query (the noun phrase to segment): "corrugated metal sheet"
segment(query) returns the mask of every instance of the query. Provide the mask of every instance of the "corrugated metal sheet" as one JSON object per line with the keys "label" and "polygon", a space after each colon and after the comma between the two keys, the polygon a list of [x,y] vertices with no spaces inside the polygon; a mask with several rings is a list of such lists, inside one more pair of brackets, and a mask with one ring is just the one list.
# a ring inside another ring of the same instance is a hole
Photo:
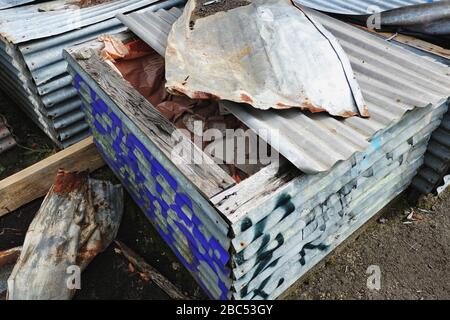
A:
{"label": "corrugated metal sheet", "polygon": [[108,1],[101,4],[80,8],[70,0],[63,0],[61,1],[52,1],[31,5],[24,7],[14,8],[0,12],[1,30],[1,36],[11,42],[16,44],[57,35],[113,18],[119,13],[128,12],[153,4],[159,0],[118,0]]}
{"label": "corrugated metal sheet", "polygon": [[0,9],[4,9],[14,7],[25,4],[30,3],[36,1],[34,0],[0,0]]}
{"label": "corrugated metal sheet", "polygon": [[[442,104],[450,95],[450,69],[409,53],[405,50],[388,44],[384,41],[364,31],[319,13],[310,11],[311,15],[324,25],[339,41],[348,55],[371,114],[369,119],[354,117],[346,119],[333,118],[323,114],[311,114],[290,110],[282,111],[276,110],[262,111],[227,102],[225,104],[231,112],[248,126],[258,132],[264,132],[268,129],[276,130],[280,136],[278,147],[274,145],[284,156],[305,173],[314,173],[327,171],[338,162],[349,158],[356,152],[365,150],[371,145],[379,143],[376,133],[400,120],[406,112],[415,108]],[[141,10],[118,18],[138,35],[145,35],[144,39],[150,46],[158,48],[165,44],[170,27],[170,19],[166,19],[167,15],[177,16],[181,11],[174,10],[170,12],[158,11],[154,13]]]}
{"label": "corrugated metal sheet", "polygon": [[[365,15],[360,17],[354,16],[344,3],[340,1],[333,2],[329,1],[326,6],[331,4],[337,6],[336,11],[341,11],[352,17],[361,24],[366,25],[368,21],[371,24],[378,24],[377,28],[381,29],[394,30],[404,33],[409,33],[433,36],[446,36],[450,35],[450,23],[448,19],[450,12],[450,2],[446,1],[428,1],[424,2],[418,1],[412,1],[406,5],[398,7],[390,1],[388,2],[391,10],[385,11],[381,8],[374,5],[367,7]],[[378,17],[366,21],[367,13],[372,12],[379,12],[383,11]],[[364,0],[357,5],[362,6],[366,5]],[[303,3],[306,2],[311,5],[310,1],[296,0]],[[325,8],[320,8],[325,11],[330,11]],[[442,37],[439,41],[445,41]],[[318,4],[312,7],[319,7]]]}
{"label": "corrugated metal sheet", "polygon": [[[359,0],[355,1],[341,0],[295,0],[296,3],[321,11],[333,13],[353,15],[361,15],[372,14],[375,8],[379,12],[395,9],[406,6],[419,4],[430,3],[430,0],[390,0],[386,1],[384,0]],[[434,0],[433,2],[437,2],[441,0]]]}
{"label": "corrugated metal sheet", "polygon": [[[444,117],[440,126],[433,134],[429,143],[425,157],[424,163],[417,175],[413,180],[411,184],[411,188],[409,194],[409,199],[413,202],[417,201],[421,194],[435,193],[437,188],[443,183],[444,176],[449,173],[450,167],[450,109]],[[416,54],[425,57],[430,60],[450,66],[450,59],[444,49],[413,37],[411,36],[406,37],[402,36],[399,38],[398,36],[393,38],[390,42]],[[384,38],[390,38],[392,34],[381,33],[380,36]]]}
{"label": "corrugated metal sheet", "polygon": [[[411,184],[412,189],[409,196],[412,201],[417,201],[420,194],[436,193],[438,187],[443,184],[444,176],[448,174],[450,169],[450,109],[444,117],[440,125],[432,135],[426,152],[423,166],[420,169],[417,175],[413,180]],[[432,52],[425,51],[425,48],[419,51],[418,49],[399,43],[397,44],[414,52],[418,52],[429,59],[435,60],[450,66],[450,59],[446,59],[441,56],[437,56]]]}
{"label": "corrugated metal sheet", "polygon": [[16,142],[10,131],[6,125],[6,124],[1,114],[2,106],[5,102],[0,93],[0,154],[10,149],[16,145]]}
{"label": "corrugated metal sheet", "polygon": [[443,182],[444,176],[449,172],[450,166],[450,113],[447,113],[442,121],[441,125],[432,135],[425,158],[423,167],[420,170],[417,176],[413,179],[412,188],[419,191],[420,193],[425,194],[436,192],[436,190]]}
{"label": "corrugated metal sheet", "polygon": [[[56,1],[0,11],[0,33],[13,42],[4,39],[0,43],[0,84],[5,87],[13,99],[18,102],[35,121],[52,139],[56,143],[63,147],[68,146],[86,137],[89,133],[83,114],[80,109],[81,102],[71,84],[72,77],[66,72],[67,64],[62,57],[62,49],[93,39],[102,34],[112,34],[120,32],[126,29],[119,20],[112,18],[117,13],[131,10],[157,2],[156,0],[113,1],[75,11],[71,9],[61,9],[61,3],[66,4],[71,1]],[[152,5],[155,9],[166,6],[172,6],[181,1],[171,0],[157,3]],[[60,9],[54,11],[42,12],[38,11],[43,5],[47,10],[55,6]],[[67,19],[68,15],[74,15],[79,20]]]}

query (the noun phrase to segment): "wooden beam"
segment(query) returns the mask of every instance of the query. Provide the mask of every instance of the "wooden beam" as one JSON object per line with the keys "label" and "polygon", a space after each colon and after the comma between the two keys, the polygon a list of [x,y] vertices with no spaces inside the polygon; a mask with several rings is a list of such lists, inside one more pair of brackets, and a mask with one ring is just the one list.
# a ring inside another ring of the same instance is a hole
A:
{"label": "wooden beam", "polygon": [[89,137],[82,141],[43,160],[5,179],[0,181],[0,217],[19,208],[28,203],[47,194],[56,176],[58,169],[64,169],[70,171],[93,171],[103,166],[104,162],[97,150],[93,142],[93,138]]}

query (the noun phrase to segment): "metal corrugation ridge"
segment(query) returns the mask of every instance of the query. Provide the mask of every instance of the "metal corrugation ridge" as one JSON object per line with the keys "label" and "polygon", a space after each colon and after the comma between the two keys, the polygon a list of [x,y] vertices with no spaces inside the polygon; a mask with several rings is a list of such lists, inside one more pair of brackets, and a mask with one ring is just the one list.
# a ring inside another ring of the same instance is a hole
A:
{"label": "metal corrugation ridge", "polygon": [[35,0],[0,0],[0,9],[5,9],[15,7],[21,5],[26,4],[37,1]]}
{"label": "metal corrugation ridge", "polygon": [[34,81],[38,86],[47,83],[52,79],[64,73],[66,74],[67,64],[62,56],[62,49],[94,39],[103,34],[115,34],[126,30],[126,27],[117,19],[111,19],[91,26],[48,38],[36,40],[18,45],[18,50],[21,54],[26,65],[30,71]]}
{"label": "metal corrugation ridge", "polygon": [[[29,73],[16,59],[16,54],[13,53],[8,46],[0,46],[0,83],[10,97],[20,105],[28,116],[49,136],[57,143],[56,133],[49,125],[42,113],[43,109],[40,102],[39,96],[34,92],[33,93],[34,84],[29,75]],[[7,59],[8,56],[11,60]]]}
{"label": "metal corrugation ridge", "polygon": [[[424,164],[417,175],[413,180],[411,185],[413,189],[422,194],[428,194],[436,191],[439,186],[442,185],[444,176],[449,173],[450,167],[450,111],[444,117],[440,127],[432,134],[425,157]],[[417,195],[413,193],[413,201],[418,199]]]}
{"label": "metal corrugation ridge", "polygon": [[0,13],[0,20],[1,36],[11,42],[16,44],[60,34],[94,24],[113,18],[118,14],[123,12],[132,11],[155,3],[159,0],[115,0],[92,6],[81,8],[73,4],[72,0],[64,0],[62,1],[51,1],[43,3],[21,7],[3,10]]}
{"label": "metal corrugation ridge", "polygon": [[[325,114],[311,114],[295,110],[258,110],[254,108],[229,102],[223,102],[230,111],[248,126],[257,132],[265,132],[269,128],[279,133],[280,141],[268,141],[289,160],[304,172],[312,174],[329,170],[338,162],[349,158],[356,152],[365,150],[373,143],[379,143],[377,133],[381,130],[393,125],[401,119],[406,112],[415,108],[442,104],[450,95],[450,68],[425,59],[387,42],[367,32],[313,10],[307,10],[311,15],[325,26],[339,41],[348,55],[371,114],[369,119],[354,117],[346,119],[333,118]],[[151,46],[163,53],[172,20],[164,18],[167,14],[179,16],[180,12],[175,10],[165,12],[161,10],[154,13],[143,10],[120,16],[121,21]]]}
{"label": "metal corrugation ridge", "polygon": [[[0,154],[12,148],[16,145],[16,142],[9,129],[1,116],[0,117]],[[0,112],[2,109],[2,105],[5,103],[0,93]]]}
{"label": "metal corrugation ridge", "polygon": [[[67,63],[62,56],[63,49],[94,39],[103,34],[115,34],[126,30],[125,26],[117,19],[113,17],[103,22],[99,17],[98,23],[80,28],[73,24],[73,30],[63,33],[58,33],[49,37],[36,39],[18,44],[0,41],[0,68],[7,74],[7,78],[15,84],[8,91],[20,104],[30,116],[52,140],[60,146],[65,147],[80,140],[90,134],[81,109],[81,101],[72,85],[72,78],[67,72]],[[128,1],[126,6],[114,7],[106,6],[104,10],[110,17],[125,10],[130,10],[153,3],[148,9],[152,10],[173,5],[180,2],[174,0],[158,2],[154,1]],[[26,6],[0,12],[0,18],[7,16],[12,16],[23,24],[23,19],[31,19],[33,23],[41,21],[36,15],[36,8],[42,5],[34,6]],[[47,20],[44,25],[38,25],[37,29],[48,28],[49,24]],[[5,24],[0,23],[0,32],[5,32]],[[57,12],[57,17],[63,13]],[[82,15],[82,19],[89,16]]]}
{"label": "metal corrugation ridge", "polygon": [[[352,15],[361,15],[372,14],[374,11],[379,12],[395,9],[407,6],[421,4],[430,3],[430,0],[390,0],[388,1],[382,0],[314,0],[295,0],[293,1],[304,6],[312,8],[320,11],[332,13]],[[435,0],[432,2],[438,2],[441,0]]]}
{"label": "metal corrugation ridge", "polygon": [[[443,182],[444,176],[450,172],[450,109],[444,117],[440,126],[433,134],[429,143],[425,157],[424,163],[419,172],[413,180],[409,191],[409,199],[413,202],[417,201],[421,194],[435,193],[437,189]],[[403,39],[400,42],[396,37],[389,42],[428,59],[445,65],[450,66],[450,58],[440,52],[433,46],[421,41],[421,46],[416,46],[414,42],[415,37],[408,37],[413,42],[408,42]],[[384,39],[388,38],[392,35],[374,33]]]}

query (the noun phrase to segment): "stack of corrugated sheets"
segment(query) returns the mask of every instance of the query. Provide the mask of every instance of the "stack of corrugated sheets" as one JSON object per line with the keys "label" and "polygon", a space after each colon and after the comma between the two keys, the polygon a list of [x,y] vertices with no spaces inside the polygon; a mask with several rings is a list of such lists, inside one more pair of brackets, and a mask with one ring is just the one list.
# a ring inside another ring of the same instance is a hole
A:
{"label": "stack of corrugated sheets", "polygon": [[17,1],[1,3],[0,8],[9,8],[0,11],[0,84],[15,102],[19,104],[26,112],[53,141],[64,148],[86,137],[89,133],[83,114],[80,109],[81,102],[71,84],[72,79],[66,70],[67,65],[62,56],[62,50],[67,47],[93,39],[103,34],[120,32],[126,29],[114,16],[120,13],[133,10],[151,5],[155,9],[172,5],[181,1],[172,0],[159,2],[155,0],[114,0],[90,6],[80,8],[76,1],[64,0],[18,6],[32,1]]}

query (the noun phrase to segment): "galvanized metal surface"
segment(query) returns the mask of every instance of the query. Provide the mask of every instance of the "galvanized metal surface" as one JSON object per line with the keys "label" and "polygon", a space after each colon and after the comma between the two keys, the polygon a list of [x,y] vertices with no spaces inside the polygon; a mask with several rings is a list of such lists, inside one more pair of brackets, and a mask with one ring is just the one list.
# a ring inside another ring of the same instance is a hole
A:
{"label": "galvanized metal surface", "polygon": [[[437,188],[441,185],[444,177],[450,171],[450,110],[444,117],[440,126],[433,134],[429,143],[423,164],[418,173],[414,178],[411,184],[409,195],[410,200],[414,202],[418,200],[421,194],[435,193]],[[414,53],[436,62],[450,66],[450,59],[440,51],[439,47],[433,45],[420,40],[420,47],[415,46],[417,39],[413,37],[409,37],[407,42],[401,39],[402,42],[397,41],[398,37],[394,37],[390,42]],[[382,38],[386,37],[383,33]]]}
{"label": "galvanized metal surface", "polygon": [[[418,191],[422,194],[427,194],[436,192],[437,188],[442,184],[444,176],[449,172],[450,168],[450,111],[444,117],[440,126],[433,134],[430,141],[423,165],[417,175],[412,182],[412,188]],[[416,195],[414,200],[417,200]]]}
{"label": "galvanized metal surface", "polygon": [[[63,19],[75,9],[61,9],[51,12],[36,12],[43,4],[26,6],[0,11],[0,34],[9,34],[15,42],[11,43],[4,39],[0,44],[0,84],[7,89],[8,94],[24,108],[27,113],[52,140],[62,147],[66,147],[84,138],[89,135],[88,127],[80,110],[81,102],[71,84],[72,77],[66,72],[67,64],[62,57],[62,49],[93,39],[102,34],[114,34],[126,30],[119,20],[109,17],[116,13],[130,10],[156,2],[156,0],[132,1],[129,6],[127,1],[114,1],[104,4],[80,10],[82,14],[78,15],[79,22],[68,20]],[[170,7],[181,1],[171,0],[154,4],[152,8]],[[46,10],[50,8],[60,1],[47,3]],[[22,33],[26,33],[26,37],[21,38]],[[11,19],[5,22],[1,19]],[[50,14],[52,19],[47,19]]]}
{"label": "galvanized metal surface", "polygon": [[[321,11],[333,13],[352,15],[363,15],[372,14],[374,11],[379,12],[395,9],[406,6],[421,4],[430,3],[430,0],[360,0],[356,1],[340,0],[293,0],[302,5]],[[433,2],[438,2],[441,0],[434,0]]]}
{"label": "galvanized metal surface", "polygon": [[[405,33],[417,33],[434,36],[446,36],[450,35],[450,1],[446,0],[436,1],[407,1],[401,5],[392,1],[384,1],[388,5],[383,7],[378,7],[375,2],[370,1],[366,3],[365,1],[358,2],[358,8],[349,8],[347,2],[335,1],[328,1],[326,5],[322,6],[321,2],[312,1],[296,0],[297,2],[304,3],[314,8],[319,8],[324,11],[336,13],[338,12],[348,15],[353,15],[352,9],[365,16],[358,17],[352,16],[360,23],[380,29],[396,30]],[[380,14],[376,16],[366,16],[375,12]],[[364,13],[364,5],[366,9]],[[331,7],[335,8],[332,11]]]}
{"label": "galvanized metal surface", "polygon": [[[236,267],[233,272],[236,279],[233,283],[236,293],[235,298],[274,298],[275,293],[302,275],[394,197],[406,188],[422,162],[427,142],[432,131],[439,125],[441,116],[447,109],[446,104],[432,108],[417,109],[408,114],[399,124],[383,133],[386,141],[377,148],[371,148],[350,160],[344,161],[327,173],[301,177],[293,181],[253,212],[249,212],[242,221],[232,227],[236,230],[244,230],[232,240],[233,246],[237,253],[233,257]],[[263,220],[259,220],[265,213],[269,209],[268,213]]]}
{"label": "galvanized metal surface", "polygon": [[37,0],[0,0],[0,9],[4,9],[13,7],[29,3],[36,1]]}
{"label": "galvanized metal surface", "polygon": [[[394,124],[408,111],[418,107],[442,104],[450,95],[450,68],[437,64],[395,46],[373,35],[320,13],[310,11],[311,15],[336,37],[349,57],[371,114],[369,119],[354,117],[343,120],[330,117],[326,115],[303,113],[296,110],[276,111],[263,111],[232,103],[224,102],[227,108],[248,126],[258,132],[265,132],[269,128],[279,133],[280,140],[278,146],[274,145],[284,156],[305,173],[315,173],[329,170],[338,162],[349,158],[356,152],[366,149],[379,131]],[[162,46],[166,43],[167,35],[170,29],[170,20],[162,19],[167,13],[175,17],[180,11],[165,12],[161,11],[154,14],[141,10],[119,18],[140,34],[145,34],[144,40],[151,46],[161,51]]]}
{"label": "galvanized metal surface", "polygon": [[60,1],[51,1],[0,11],[1,31],[1,36],[7,40],[16,44],[38,39],[45,38],[91,25],[103,21],[114,18],[117,14],[132,11],[155,3],[159,0],[114,0],[95,5],[80,8],[70,0],[64,0]]}
{"label": "galvanized metal surface", "polygon": [[[168,39],[165,57],[166,73],[166,89],[170,92],[187,95],[192,99],[213,97],[246,104],[257,109],[297,109],[308,110],[315,113],[321,112],[343,117],[349,117],[355,115],[368,116],[368,112],[360,89],[347,56],[334,37],[308,14],[288,0],[255,0],[249,5],[195,20],[195,24],[192,28],[192,15],[201,0],[189,0],[181,17],[173,24]],[[292,30],[302,30],[302,32],[292,32]],[[143,28],[139,24],[136,29]],[[132,24],[128,25],[133,30]],[[240,32],[245,28],[246,32]]]}

